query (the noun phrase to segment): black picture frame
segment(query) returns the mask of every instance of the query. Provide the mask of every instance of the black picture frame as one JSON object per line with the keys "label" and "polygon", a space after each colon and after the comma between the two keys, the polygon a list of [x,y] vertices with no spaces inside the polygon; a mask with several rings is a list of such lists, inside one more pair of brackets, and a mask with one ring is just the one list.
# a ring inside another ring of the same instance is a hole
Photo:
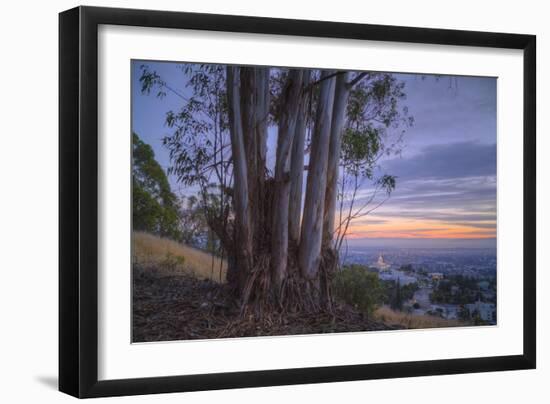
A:
{"label": "black picture frame", "polygon": [[[536,368],[536,137],[536,36],[526,35],[313,21],[159,11],[86,7],[78,7],[59,14],[59,235],[59,390],[79,398],[283,385],[495,371]],[[98,28],[100,24],[302,36],[496,48],[523,49],[524,71],[523,110],[524,168],[523,207],[524,228],[523,297],[523,355],[472,358],[257,371],[98,381],[98,153]]]}

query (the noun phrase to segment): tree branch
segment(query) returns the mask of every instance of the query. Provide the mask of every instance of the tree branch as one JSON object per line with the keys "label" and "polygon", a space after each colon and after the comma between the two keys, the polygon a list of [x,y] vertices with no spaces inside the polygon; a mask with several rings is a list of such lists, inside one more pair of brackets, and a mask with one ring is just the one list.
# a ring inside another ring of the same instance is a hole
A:
{"label": "tree branch", "polygon": [[359,74],[354,78],[354,79],[347,83],[346,84],[347,87],[350,88],[352,87],[364,78],[368,73],[369,72],[363,72]]}
{"label": "tree branch", "polygon": [[309,91],[315,86],[326,80],[330,79],[338,75],[340,75],[344,73],[343,71],[337,71],[337,72],[330,74],[312,83],[308,86],[304,88],[304,91]]}

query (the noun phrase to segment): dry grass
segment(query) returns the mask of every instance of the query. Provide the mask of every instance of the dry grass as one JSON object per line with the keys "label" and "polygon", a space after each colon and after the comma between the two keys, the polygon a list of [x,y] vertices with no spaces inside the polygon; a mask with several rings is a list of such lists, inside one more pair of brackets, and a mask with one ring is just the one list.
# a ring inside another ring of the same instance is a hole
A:
{"label": "dry grass", "polygon": [[449,320],[434,316],[426,315],[414,315],[392,310],[388,307],[384,306],[377,309],[374,314],[375,320],[383,322],[390,325],[398,325],[410,329],[435,328],[465,326],[466,324],[457,320]]}
{"label": "dry grass", "polygon": [[133,263],[137,264],[143,267],[155,268],[160,271],[167,272],[180,272],[192,275],[199,279],[209,279],[219,282],[225,280],[226,266],[226,262],[207,253],[169,239],[163,238],[144,232],[133,232]]}

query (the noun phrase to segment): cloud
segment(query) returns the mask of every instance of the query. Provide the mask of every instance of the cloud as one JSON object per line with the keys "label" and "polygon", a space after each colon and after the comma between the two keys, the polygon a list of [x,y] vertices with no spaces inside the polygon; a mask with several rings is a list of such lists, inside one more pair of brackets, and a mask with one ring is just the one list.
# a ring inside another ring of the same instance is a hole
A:
{"label": "cloud", "polygon": [[383,170],[389,174],[394,175],[403,180],[418,179],[445,179],[467,177],[490,176],[496,175],[496,144],[485,144],[473,142],[460,142],[455,143],[431,145],[424,148],[416,155],[404,158],[394,158],[381,163]]}
{"label": "cloud", "polygon": [[377,224],[385,224],[389,222],[388,220],[384,219],[382,219],[367,217],[365,221],[365,223],[370,225]]}
{"label": "cloud", "polygon": [[474,227],[474,228],[483,229],[495,230],[496,228],[496,224],[494,223],[487,223],[467,222],[455,222],[454,224],[461,226]]}
{"label": "cloud", "polygon": [[[421,237],[423,233],[434,229],[424,229],[422,225],[415,229],[409,229],[410,223],[414,222],[423,223],[438,223],[448,229],[470,228],[478,236],[492,236],[496,230],[496,175],[486,176],[441,178],[423,178],[405,179],[397,183],[397,187],[385,204],[368,216],[376,220],[386,220],[396,224],[400,222],[401,236],[414,237]],[[366,192],[361,194],[356,206],[367,200],[370,193]],[[368,219],[357,223],[359,225],[374,225],[374,221],[369,224]],[[383,229],[372,229],[375,233]]]}
{"label": "cloud", "polygon": [[[376,175],[390,174],[397,177],[395,189],[388,200],[368,216],[355,222],[354,237],[450,237],[459,238],[494,237],[496,233],[497,165],[496,132],[496,78],[453,78],[457,85],[450,91],[448,78],[441,80],[418,80],[413,76],[403,76],[407,86],[409,109],[416,122],[405,134],[402,156],[386,156],[380,162],[380,168]],[[360,206],[369,201],[373,190],[373,184],[365,184],[358,193],[355,206]],[[381,192],[368,207],[375,207],[384,200],[386,195]],[[381,224],[369,222],[370,218],[388,220]],[[349,206],[349,200],[343,206]]]}
{"label": "cloud", "polygon": [[[390,209],[384,210],[381,207],[380,211],[373,213],[373,216],[380,215],[384,217],[389,215],[393,218],[397,218],[419,220],[433,220],[450,224],[484,228],[494,228],[496,219],[496,211],[488,213],[465,213],[461,211],[453,211],[449,212],[445,211],[434,211],[433,209],[415,210]],[[372,224],[371,218],[365,224]]]}
{"label": "cloud", "polygon": [[[397,186],[388,201],[375,212],[384,212],[384,216],[395,216],[425,218],[459,221],[484,221],[496,219],[496,177],[474,177],[443,179],[421,179],[398,181]],[[360,192],[355,205],[359,206],[369,200],[370,192]],[[381,195],[370,206],[375,205],[385,197]]]}

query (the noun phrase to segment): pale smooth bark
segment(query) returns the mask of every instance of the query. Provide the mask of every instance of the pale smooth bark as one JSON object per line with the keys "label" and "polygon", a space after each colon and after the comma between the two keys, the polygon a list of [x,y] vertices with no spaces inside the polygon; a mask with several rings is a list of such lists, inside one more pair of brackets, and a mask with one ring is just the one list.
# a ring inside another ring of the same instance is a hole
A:
{"label": "pale smooth bark", "polygon": [[339,170],[339,163],[341,151],[341,144],[348,100],[351,86],[348,85],[349,72],[341,72],[336,78],[334,102],[333,107],[328,159],[327,181],[325,199],[325,208],[323,230],[323,245],[327,247],[331,246],[335,229],[335,223],[337,192],[337,186]]}
{"label": "pale smooth bark", "polygon": [[269,113],[270,96],[269,87],[269,81],[270,69],[268,68],[259,67],[254,69],[256,87],[254,96],[256,105],[256,137],[257,139],[256,144],[257,161],[259,176],[263,183],[264,175],[266,161],[267,143],[267,136]]}
{"label": "pale smooth bark", "polygon": [[[248,200],[248,205],[249,215],[252,221],[249,230],[251,233],[250,237],[253,242],[256,238],[258,227],[256,222],[259,215],[258,197],[259,191],[258,176],[258,161],[256,128],[257,114],[255,95],[255,90],[256,86],[255,79],[255,70],[251,67],[240,67],[240,83],[239,87],[240,91],[239,98],[240,102],[244,149],[244,156],[246,164],[247,174]],[[254,249],[254,244],[251,248]]]}
{"label": "pale smooth bark", "polygon": [[233,280],[241,280],[243,272],[246,273],[251,269],[252,261],[252,243],[251,220],[249,208],[249,199],[247,173],[247,164],[245,150],[244,135],[241,112],[239,76],[240,70],[238,67],[228,66],[226,79],[229,108],[229,125],[231,141],[233,165],[234,185],[233,199],[235,211],[235,241],[234,246],[236,250],[237,263],[240,268],[235,269],[239,272]]}
{"label": "pale smooth bark", "polygon": [[294,138],[301,100],[303,71],[294,69],[289,71],[287,81],[280,100],[281,116],[279,126],[274,177],[274,196],[272,210],[272,226],[271,231],[272,235],[271,256],[272,278],[277,293],[287,273],[288,251],[288,231],[290,187],[289,176],[289,157]]}
{"label": "pale smooth bark", "polygon": [[319,267],[323,228],[324,209],[327,177],[328,155],[334,96],[335,79],[326,77],[335,73],[327,71],[322,73],[317,111],[312,140],[304,208],[299,250],[299,265],[303,276],[309,279],[314,279],[317,275]]}
{"label": "pale smooth bark", "polygon": [[247,172],[250,215],[252,219],[252,239],[254,243],[253,248],[258,249],[263,242],[262,228],[266,225],[263,221],[264,202],[263,197],[265,190],[265,168],[267,144],[267,135],[269,104],[269,68],[255,67],[240,67],[240,100]]}
{"label": "pale smooth bark", "polygon": [[[303,183],[304,161],[304,154],[307,119],[307,105],[310,96],[308,92],[303,94],[302,102],[300,103],[298,115],[291,154],[290,173],[289,221],[289,239],[292,244],[297,246],[299,244],[300,234]],[[308,69],[304,71],[303,84],[304,88],[308,87],[310,83],[311,73]]]}

